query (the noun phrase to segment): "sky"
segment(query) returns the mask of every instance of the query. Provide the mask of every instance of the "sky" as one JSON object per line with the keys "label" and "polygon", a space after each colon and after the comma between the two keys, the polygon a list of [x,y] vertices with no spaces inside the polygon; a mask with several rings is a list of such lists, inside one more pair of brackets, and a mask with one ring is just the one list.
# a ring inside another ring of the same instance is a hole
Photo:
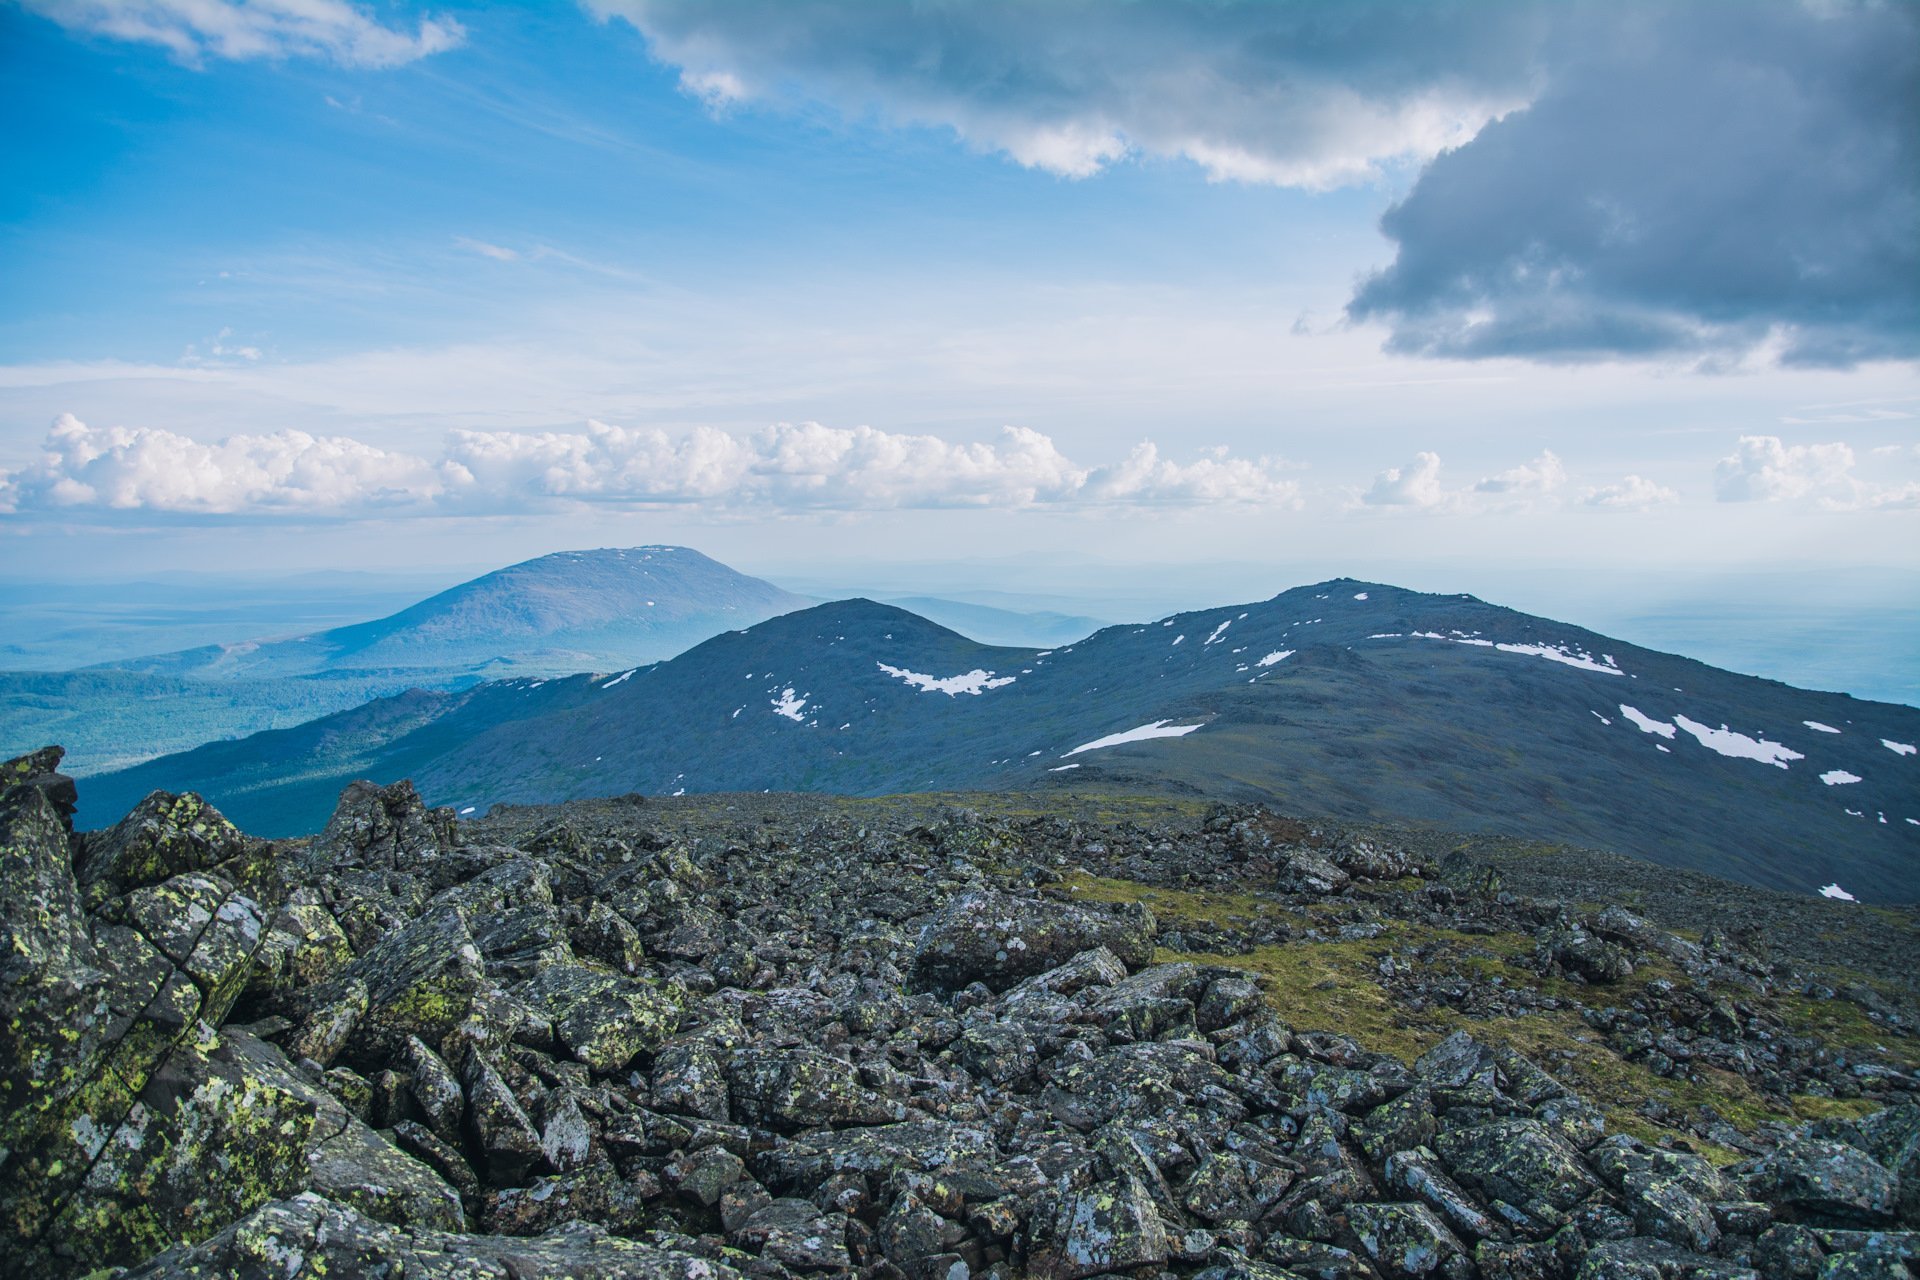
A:
{"label": "sky", "polygon": [[1476,0],[964,0],[606,0],[424,5],[313,0],[0,0],[0,546],[15,564],[78,574],[491,566],[567,547],[683,542],[750,570],[858,578],[862,565],[935,591],[965,563],[1018,565],[1033,590],[1095,566],[1272,565],[1271,591],[1338,571],[1407,582],[1504,574],[1838,572],[1914,600],[1920,529],[1920,10],[1907,0],[1481,3]]}

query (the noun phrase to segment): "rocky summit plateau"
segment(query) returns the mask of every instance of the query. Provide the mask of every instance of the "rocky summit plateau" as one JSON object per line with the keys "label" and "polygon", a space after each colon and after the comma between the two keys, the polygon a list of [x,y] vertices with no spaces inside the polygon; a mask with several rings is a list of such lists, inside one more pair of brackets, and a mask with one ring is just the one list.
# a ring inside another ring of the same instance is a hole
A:
{"label": "rocky summit plateau", "polygon": [[1913,910],[1835,902],[1500,836],[1300,822],[1252,804],[1085,795],[616,797],[551,806],[500,805],[477,822],[424,806],[409,783],[348,785],[319,835],[290,841],[250,838],[196,796],[156,792],[102,830],[73,831],[76,791],[55,747],[0,765],[0,1274],[11,1277],[244,1278],[991,1277],[1637,1280],[1909,1276],[1920,1263],[1920,1043],[1915,1037],[1920,924]]}

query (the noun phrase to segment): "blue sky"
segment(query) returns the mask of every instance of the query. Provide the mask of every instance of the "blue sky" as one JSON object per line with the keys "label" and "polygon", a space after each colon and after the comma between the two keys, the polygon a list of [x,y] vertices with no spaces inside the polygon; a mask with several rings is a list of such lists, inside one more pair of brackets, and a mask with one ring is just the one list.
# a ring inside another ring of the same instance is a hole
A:
{"label": "blue sky", "polygon": [[187,563],[242,569],[502,562],[568,546],[675,541],[757,568],[1041,556],[1056,562],[1280,563],[1417,580],[1423,567],[1920,570],[1920,101],[1915,7],[1828,1],[1666,5],[920,3],[617,0],[531,5],[355,5],[333,0],[33,0],[0,7],[0,107],[9,140],[0,227],[0,534],[18,550],[132,572]]}

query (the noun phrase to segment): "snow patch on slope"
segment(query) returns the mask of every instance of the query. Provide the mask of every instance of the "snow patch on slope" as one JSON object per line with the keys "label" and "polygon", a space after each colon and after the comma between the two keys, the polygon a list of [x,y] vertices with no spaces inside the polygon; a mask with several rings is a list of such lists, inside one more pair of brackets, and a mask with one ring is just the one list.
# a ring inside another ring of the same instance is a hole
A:
{"label": "snow patch on slope", "polygon": [[1064,754],[1069,757],[1084,752],[1144,740],[1184,736],[1200,728],[1203,724],[1175,725],[1166,720],[1160,720],[1147,725],[1103,737],[1076,747]]}
{"label": "snow patch on slope", "polygon": [[1620,714],[1644,733],[1652,733],[1669,740],[1673,739],[1677,731],[1675,725],[1662,721],[1655,720],[1645,715],[1636,708],[1620,703]]}
{"label": "snow patch on slope", "polygon": [[1625,674],[1610,655],[1603,654],[1596,657],[1586,651],[1565,645],[1498,642],[1457,632],[1450,634],[1435,632],[1412,632],[1411,637],[1437,640],[1471,646],[1492,648],[1498,651],[1536,657],[1587,671],[1619,676]]}
{"label": "snow patch on slope", "polygon": [[987,690],[999,688],[1015,683],[1017,676],[995,677],[995,672],[979,669],[943,678],[915,672],[877,662],[878,667],[887,674],[925,692],[938,692],[953,696],[966,694],[978,696]]}
{"label": "snow patch on slope", "polygon": [[1804,755],[1779,743],[1762,738],[1757,739],[1731,730],[1724,725],[1716,729],[1677,714],[1673,722],[1706,747],[1724,756],[1753,760],[1783,769],[1789,768],[1787,761],[1805,759]]}

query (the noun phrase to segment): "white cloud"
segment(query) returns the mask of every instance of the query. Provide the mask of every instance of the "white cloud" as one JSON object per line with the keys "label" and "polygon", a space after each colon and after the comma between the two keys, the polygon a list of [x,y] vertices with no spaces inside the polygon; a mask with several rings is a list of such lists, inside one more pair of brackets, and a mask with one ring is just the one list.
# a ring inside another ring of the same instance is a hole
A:
{"label": "white cloud", "polygon": [[1586,506],[1610,509],[1638,509],[1675,502],[1679,496],[1676,491],[1635,474],[1625,477],[1617,483],[1583,489],[1579,501]]}
{"label": "white cloud", "polygon": [[315,57],[358,68],[391,68],[458,46],[465,40],[465,29],[452,17],[426,15],[413,33],[382,24],[367,8],[337,0],[21,0],[25,7],[73,31],[100,37],[162,46],[183,61],[195,65],[207,57],[240,60],[263,58]]}
{"label": "white cloud", "polygon": [[1379,179],[1384,167],[1427,158],[1469,139],[1488,121],[1526,101],[1534,86],[1534,59],[1549,23],[1542,9],[1521,5],[1417,6],[1359,17],[1315,3],[1215,0],[1205,4],[1112,4],[1102,0],[969,0],[965,4],[877,5],[858,0],[584,0],[599,18],[625,20],[645,35],[655,56],[680,70],[682,87],[709,103],[820,101],[845,114],[949,128],[973,146],[1064,177],[1085,178],[1130,155],[1186,159],[1212,179],[1322,189]]}
{"label": "white cloud", "polygon": [[1441,459],[1437,453],[1422,450],[1408,465],[1388,469],[1377,474],[1370,488],[1361,495],[1363,505],[1395,507],[1460,514],[1523,507],[1560,489],[1567,479],[1564,464],[1553,452],[1545,451],[1527,463],[1484,477],[1468,488],[1446,488],[1441,479]]}
{"label": "white cloud", "polygon": [[1229,458],[1223,448],[1184,467],[1161,457],[1155,443],[1142,441],[1121,463],[1096,469],[1087,477],[1085,492],[1101,501],[1118,502],[1214,504],[1221,503],[1255,503],[1292,508],[1299,505],[1299,485],[1277,474],[1287,465],[1269,457],[1256,460]]}
{"label": "white cloud", "polygon": [[[1831,510],[1920,508],[1920,482],[1878,477],[1869,480],[1855,474],[1856,456],[1852,448],[1843,442],[1790,446],[1774,436],[1742,436],[1733,453],[1715,464],[1716,497],[1723,502],[1779,502],[1803,500]],[[1879,448],[1871,452],[1881,462],[1903,463],[1902,449],[1896,448],[1890,453]]]}
{"label": "white cloud", "polygon": [[1441,462],[1438,454],[1422,450],[1408,466],[1390,468],[1377,474],[1371,486],[1362,497],[1362,502],[1369,505],[1398,506],[1432,509],[1446,505],[1450,496],[1439,482]]}
{"label": "white cloud", "polygon": [[283,431],[269,435],[236,435],[209,445],[165,430],[90,427],[70,415],[62,415],[49,431],[38,463],[0,478],[0,510],[85,510],[223,514],[251,511],[316,513],[407,506],[431,500],[443,490],[438,467],[422,458],[380,449],[344,437],[317,437],[301,431]]}
{"label": "white cloud", "polygon": [[785,422],[745,436],[705,427],[675,437],[655,428],[630,429],[594,421],[572,432],[453,431],[436,459],[389,451],[350,439],[284,431],[269,435],[236,435],[209,445],[163,429],[94,428],[64,414],[48,433],[39,461],[0,479],[0,510],[43,512],[159,512],[183,514],[353,514],[375,509],[511,514],[573,503],[704,506],[718,510],[849,511],[931,508],[1019,509],[1043,506],[1293,504],[1298,494],[1280,459],[1235,459],[1220,452],[1185,465],[1163,458],[1149,441],[1118,463],[1084,468],[1064,456],[1049,437],[1027,428],[1005,427],[997,442],[950,442],[939,437]]}
{"label": "white cloud", "polygon": [[1543,451],[1538,458],[1513,468],[1482,479],[1473,487],[1476,493],[1522,495],[1550,493],[1562,486],[1566,479],[1565,469],[1560,459],[1550,451]]}
{"label": "white cloud", "polygon": [[521,255],[516,250],[465,236],[456,236],[454,242],[457,247],[497,261],[508,262],[517,261]]}
{"label": "white cloud", "polygon": [[1816,496],[1851,498],[1854,484],[1850,473],[1856,461],[1851,447],[1841,442],[1788,446],[1777,436],[1742,436],[1733,453],[1715,464],[1715,495],[1721,502],[1776,501]]}

